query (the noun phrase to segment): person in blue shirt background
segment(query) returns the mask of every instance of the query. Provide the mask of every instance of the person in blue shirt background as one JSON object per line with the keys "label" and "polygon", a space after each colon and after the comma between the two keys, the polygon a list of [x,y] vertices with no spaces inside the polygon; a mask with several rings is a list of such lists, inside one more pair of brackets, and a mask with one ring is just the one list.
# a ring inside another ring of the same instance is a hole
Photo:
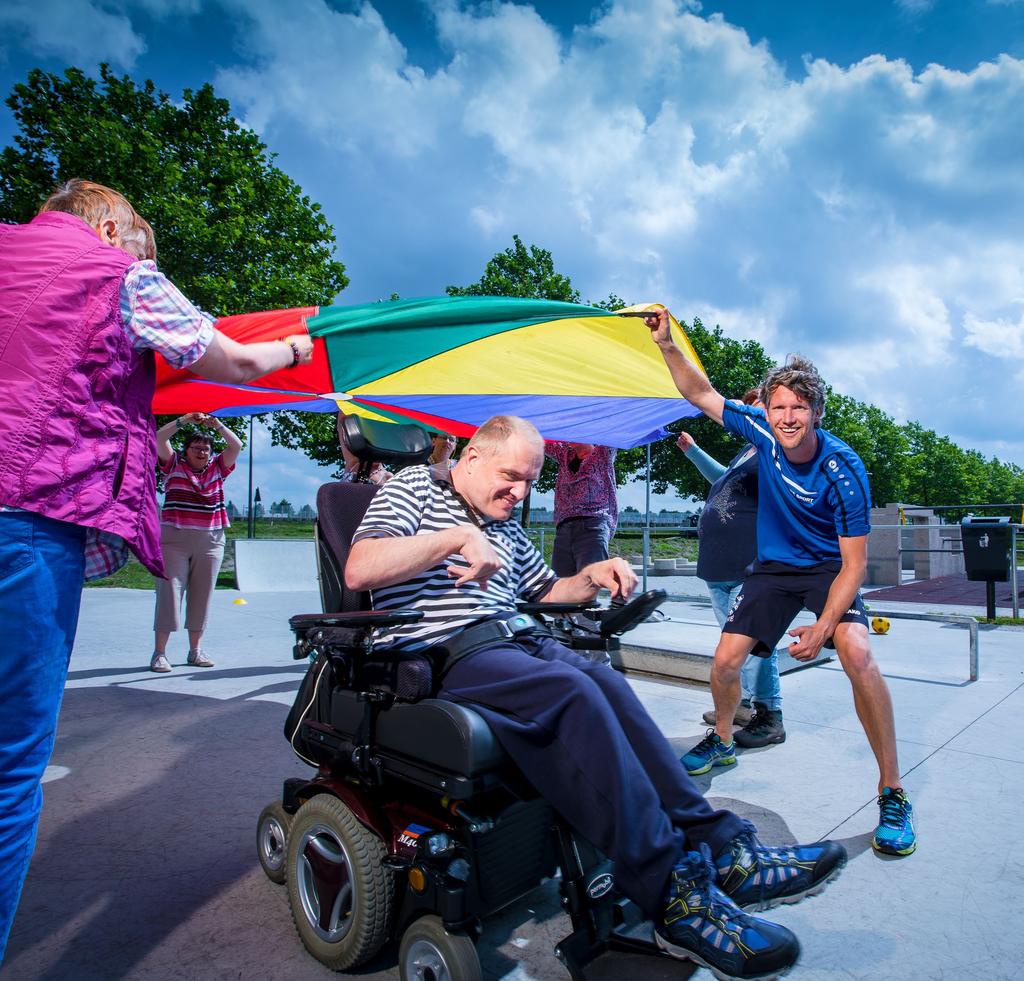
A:
{"label": "person in blue shirt background", "polygon": [[[747,568],[757,555],[758,465],[756,448],[748,442],[725,467],[703,451],[686,431],[681,431],[676,444],[712,486],[700,518],[697,576],[705,581],[716,620],[723,627],[742,589]],[[777,649],[764,656],[749,655],[740,672],[741,699],[732,723],[742,726],[735,734],[735,743],[744,748],[758,748],[785,741]],[[752,388],[740,399],[743,404],[760,406],[760,388]],[[715,727],[718,717],[713,709],[702,716],[706,724]]]}
{"label": "person in blue shirt background", "polygon": [[907,856],[917,848],[911,806],[900,777],[891,694],[870,650],[867,619],[859,591],[866,574],[871,491],[863,463],[848,445],[820,427],[825,405],[825,386],[812,363],[795,355],[768,375],[760,388],[764,409],[727,402],[672,341],[670,313],[664,309],[644,319],[680,393],[708,416],[757,448],[759,496],[757,523],[758,552],[725,625],[715,653],[711,677],[717,728],[681,759],[690,773],[736,764],[731,722],[740,699],[740,671],[749,653],[765,656],[773,650],[797,612],[806,607],[818,617],[814,624],[791,628],[789,652],[796,660],[812,661],[824,646],[834,647],[852,686],[855,707],[878,765],[880,821],[872,840],[875,851]]}

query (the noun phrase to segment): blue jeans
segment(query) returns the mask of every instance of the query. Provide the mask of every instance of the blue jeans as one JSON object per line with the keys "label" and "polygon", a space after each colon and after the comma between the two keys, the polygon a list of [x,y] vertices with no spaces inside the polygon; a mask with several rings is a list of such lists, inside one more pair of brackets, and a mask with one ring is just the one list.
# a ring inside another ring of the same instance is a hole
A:
{"label": "blue jeans", "polygon": [[[778,665],[778,648],[767,657],[749,655],[741,671],[742,698],[749,700],[755,700],[771,710],[781,710],[781,689]],[[743,580],[736,581],[707,581],[712,607],[720,627],[724,626],[728,614],[743,584]]]}
{"label": "blue jeans", "polygon": [[41,778],[49,760],[78,619],[84,573],[84,528],[56,521],[28,512],[0,512],[0,622],[4,626],[0,654],[0,870],[0,962],[3,956],[35,842],[37,823],[42,804]]}

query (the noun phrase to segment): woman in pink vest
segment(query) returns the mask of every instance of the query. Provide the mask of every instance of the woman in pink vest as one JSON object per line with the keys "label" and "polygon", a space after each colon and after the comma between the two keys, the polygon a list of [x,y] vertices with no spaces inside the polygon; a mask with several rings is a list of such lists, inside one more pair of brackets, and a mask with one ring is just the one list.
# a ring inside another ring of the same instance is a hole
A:
{"label": "woman in pink vest", "polygon": [[226,337],[157,270],[151,232],[123,195],[90,181],[72,180],[59,187],[28,225],[0,225],[0,622],[5,630],[0,656],[0,917],[0,961],[33,849],[42,796],[40,781],[52,750],[58,713],[76,629],[83,581],[116,572],[132,551],[154,575],[163,576],[155,491],[155,428],[150,407],[155,383],[154,351],[173,364],[210,379],[240,383],[312,359],[312,343],[306,335],[244,346]]}

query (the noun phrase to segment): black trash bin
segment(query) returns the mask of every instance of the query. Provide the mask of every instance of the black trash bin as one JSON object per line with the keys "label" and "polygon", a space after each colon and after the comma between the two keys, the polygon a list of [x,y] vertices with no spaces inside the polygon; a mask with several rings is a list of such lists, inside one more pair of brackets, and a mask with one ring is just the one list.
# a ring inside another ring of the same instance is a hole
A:
{"label": "black trash bin", "polygon": [[961,523],[961,529],[965,566],[968,581],[986,581],[987,616],[990,620],[995,617],[995,582],[1007,582],[1010,578],[1012,532],[1008,517],[972,517],[965,517]]}

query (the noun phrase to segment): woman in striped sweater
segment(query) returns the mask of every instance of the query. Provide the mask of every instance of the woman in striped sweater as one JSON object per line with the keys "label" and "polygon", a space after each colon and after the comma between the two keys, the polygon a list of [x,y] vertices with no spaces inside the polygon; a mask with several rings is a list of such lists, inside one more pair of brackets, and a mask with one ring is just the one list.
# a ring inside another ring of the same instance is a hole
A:
{"label": "woman in striped sweater", "polygon": [[[161,516],[161,542],[167,579],[156,580],[155,644],[150,666],[152,672],[165,673],[172,669],[165,653],[169,635],[180,628],[180,611],[183,595],[186,600],[185,628],[189,635],[188,665],[195,667],[213,667],[213,662],[201,651],[200,642],[207,623],[210,601],[223,558],[226,529],[229,525],[222,483],[233,470],[241,448],[239,438],[218,419],[202,413],[190,413],[163,426],[157,433],[158,465],[164,476],[165,498]],[[225,441],[225,449],[215,454],[211,437],[200,429],[187,435],[181,455],[170,446],[170,437],[182,427],[191,423],[217,432]]]}

